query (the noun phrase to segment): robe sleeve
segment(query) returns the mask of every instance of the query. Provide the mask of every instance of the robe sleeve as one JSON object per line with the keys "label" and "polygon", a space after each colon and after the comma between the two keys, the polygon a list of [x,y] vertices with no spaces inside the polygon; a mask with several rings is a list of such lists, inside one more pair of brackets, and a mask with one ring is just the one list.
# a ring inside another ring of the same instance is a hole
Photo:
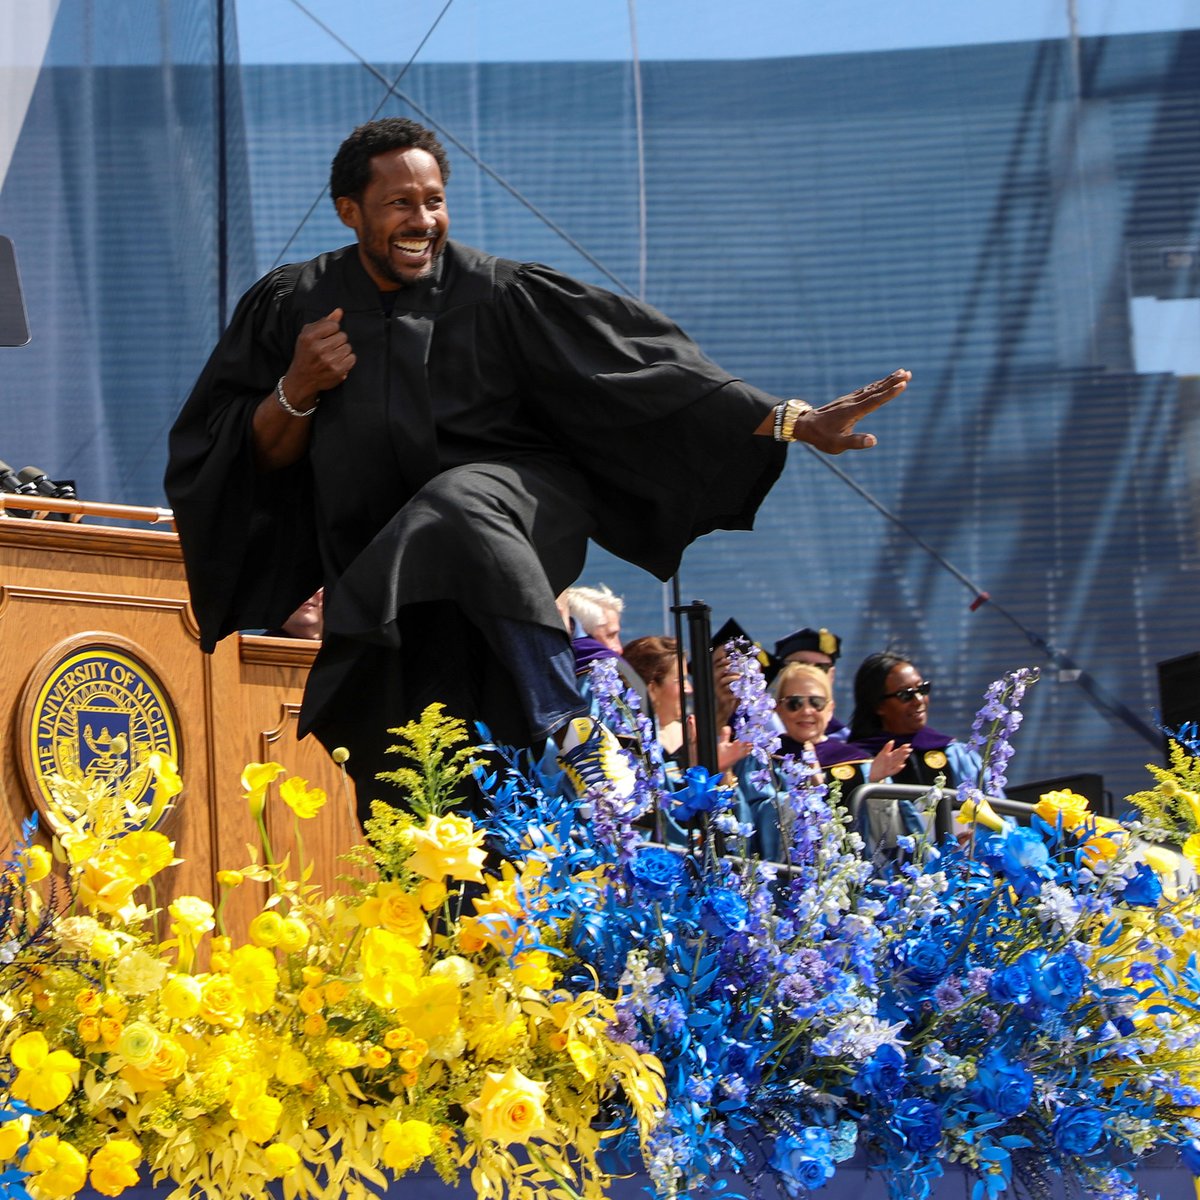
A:
{"label": "robe sleeve", "polygon": [[503,333],[515,349],[523,387],[537,417],[590,482],[601,502],[596,542],[665,580],[676,570],[683,551],[692,540],[714,529],[750,529],[757,509],[783,468],[786,447],[753,432],[779,400],[735,378],[711,361],[679,327],[652,307],[580,282],[537,264],[515,265],[497,279]]}
{"label": "robe sleeve", "polygon": [[288,366],[302,321],[288,304],[297,268],[283,267],[265,277],[244,296],[171,430],[165,486],[182,546],[193,608],[200,626],[202,647],[210,652],[219,639],[236,630],[277,626],[321,585],[321,575],[314,526],[308,458],[282,470],[259,474],[254,459],[250,424],[254,410]]}

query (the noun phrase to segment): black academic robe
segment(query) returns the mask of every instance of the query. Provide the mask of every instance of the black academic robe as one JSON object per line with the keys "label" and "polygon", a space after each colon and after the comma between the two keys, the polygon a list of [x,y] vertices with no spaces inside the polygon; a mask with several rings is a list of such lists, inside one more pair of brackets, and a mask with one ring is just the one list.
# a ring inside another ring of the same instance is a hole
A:
{"label": "black academic robe", "polygon": [[[648,306],[581,283],[541,265],[512,263],[450,241],[432,278],[397,291],[388,315],[353,245],[271,272],[244,296],[172,429],[166,490],[175,515],[204,649],[236,629],[275,626],[324,583],[326,641],[311,674],[300,725],[330,744],[372,704],[387,703],[390,725],[413,718],[434,692],[395,694],[396,679],[438,671],[438,640],[457,641],[459,626],[437,627],[438,613],[507,617],[562,629],[553,599],[581,570],[587,535],[618,556],[666,579],[693,538],[716,528],[750,528],[757,507],[783,467],[783,446],[751,434],[777,401],[716,367],[673,323]],[[337,308],[358,362],[344,383],[322,395],[305,457],[285,470],[259,474],[254,465],[250,418],[287,369],[300,328]],[[458,467],[494,463],[503,518],[481,539],[439,519],[452,485],[431,501],[426,494]],[[486,644],[474,643],[460,665],[480,678],[475,712],[514,742],[521,739],[504,676]]]}

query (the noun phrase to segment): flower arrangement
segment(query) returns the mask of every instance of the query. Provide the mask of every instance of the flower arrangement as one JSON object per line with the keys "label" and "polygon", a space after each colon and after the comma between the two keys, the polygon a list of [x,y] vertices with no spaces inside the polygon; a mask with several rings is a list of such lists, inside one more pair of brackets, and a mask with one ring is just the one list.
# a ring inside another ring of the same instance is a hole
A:
{"label": "flower arrangement", "polygon": [[[404,810],[377,804],[357,859],[371,879],[326,897],[268,841],[262,806],[282,802],[296,814],[295,860],[302,864],[301,822],[325,797],[275,764],[251,764],[241,784],[262,831],[262,856],[220,879],[225,893],[254,883],[269,894],[243,940],[234,942],[216,905],[184,896],[157,911],[153,884],[174,863],[172,845],[152,825],[180,784],[169,762],[146,762],[158,785],[144,810],[120,795],[62,780],[52,856],[26,836],[0,879],[0,1194],[67,1198],[85,1187],[117,1196],[142,1174],[216,1197],[261,1197],[274,1180],[285,1198],[364,1195],[428,1161],[450,1182],[465,1175],[483,1198],[603,1198],[613,1176],[642,1165],[659,1197],[719,1188],[722,1172],[776,1184],[793,1197],[821,1188],[853,1156],[879,1173],[892,1197],[925,1197],[951,1162],[975,1175],[974,1200],[994,1200],[1020,1183],[1035,1194],[1060,1173],[1091,1194],[1131,1200],[1139,1159],[1166,1145],[1200,1166],[1200,894],[1177,878],[1180,857],[1153,849],[1149,839],[1177,841],[1189,858],[1200,844],[1200,769],[1185,736],[1152,791],[1133,797],[1140,819],[1118,822],[1090,813],[1081,796],[1048,794],[1025,826],[993,812],[1031,672],[1015,672],[990,689],[974,733],[985,773],[960,796],[967,833],[940,843],[908,836],[894,864],[869,863],[850,820],[809,759],[779,758],[756,661],[733,645],[742,739],[754,747],[758,780],[771,783],[786,861],[757,861],[732,788],[700,768],[669,776],[644,716],[605,662],[593,668],[593,689],[606,720],[631,745],[638,784],[631,797],[598,790],[581,802],[515,752],[492,746],[482,766],[462,727],[434,708],[398,733],[408,761],[391,779],[405,791]],[[492,809],[478,822],[451,809],[471,772]],[[688,844],[647,842],[656,811]]]}

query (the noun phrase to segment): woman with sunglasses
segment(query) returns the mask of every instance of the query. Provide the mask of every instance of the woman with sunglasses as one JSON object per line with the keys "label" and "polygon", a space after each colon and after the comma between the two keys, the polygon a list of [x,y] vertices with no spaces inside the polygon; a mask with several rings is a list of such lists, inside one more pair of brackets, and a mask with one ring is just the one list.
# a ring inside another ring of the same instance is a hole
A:
{"label": "woman with sunglasses", "polygon": [[932,786],[939,776],[944,776],[946,787],[954,788],[963,781],[978,778],[980,766],[978,755],[953,738],[930,727],[927,722],[932,685],[907,658],[891,652],[881,652],[869,656],[859,667],[854,683],[855,707],[851,720],[849,739],[872,753],[888,742],[910,746],[911,752],[903,768],[891,777],[894,783]]}

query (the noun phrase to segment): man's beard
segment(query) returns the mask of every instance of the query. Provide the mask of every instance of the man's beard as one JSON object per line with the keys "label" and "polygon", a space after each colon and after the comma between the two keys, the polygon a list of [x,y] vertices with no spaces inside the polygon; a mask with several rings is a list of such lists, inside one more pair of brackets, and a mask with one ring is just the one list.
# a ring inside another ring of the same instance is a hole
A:
{"label": "man's beard", "polygon": [[428,267],[420,276],[409,278],[400,275],[395,269],[389,258],[370,249],[366,249],[366,256],[381,276],[396,284],[400,288],[405,288],[426,282],[437,274],[437,268],[446,245],[445,240],[433,252]]}

